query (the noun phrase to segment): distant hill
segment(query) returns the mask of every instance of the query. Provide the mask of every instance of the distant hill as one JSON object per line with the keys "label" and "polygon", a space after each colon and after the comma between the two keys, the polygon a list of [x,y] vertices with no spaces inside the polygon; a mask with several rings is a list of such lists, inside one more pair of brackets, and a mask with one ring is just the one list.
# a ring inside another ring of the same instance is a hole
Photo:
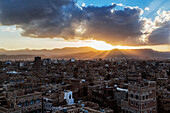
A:
{"label": "distant hill", "polygon": [[82,52],[96,51],[98,51],[90,47],[78,47],[80,48],[76,47],[65,47],[67,48],[58,49],[58,48],[50,50],[45,49],[37,50],[24,49],[22,50],[11,50],[9,51],[5,50],[7,51],[3,50],[5,51],[0,51],[0,55],[4,54],[5,55],[40,55],[38,56],[45,55],[49,56],[53,55],[57,55],[70,54]]}
{"label": "distant hill", "polygon": [[7,51],[5,49],[1,49],[0,47],[0,52],[2,52]]}
{"label": "distant hill", "polygon": [[106,51],[99,51],[93,52],[95,51],[88,52],[84,52],[72,54],[63,55],[59,56],[61,55],[50,56],[53,58],[69,58],[86,59],[103,58],[106,59],[118,57],[116,58],[170,58],[170,52],[163,52],[155,51],[151,49],[126,49],[128,50],[124,49],[112,49],[114,50]]}
{"label": "distant hill", "polygon": [[3,59],[7,58],[19,58],[15,56],[21,56],[19,57],[30,59],[28,58],[33,59],[34,56],[40,56],[52,58],[62,58],[69,59],[67,58],[85,59],[103,58],[105,58],[105,59],[118,57],[119,58],[170,58],[170,52],[163,52],[155,51],[151,49],[115,49],[108,51],[101,51],[94,49],[90,47],[78,47],[80,48],[72,47],[68,47],[66,48],[59,49],[45,50],[47,49],[39,50],[31,50],[27,49],[21,50],[16,50],[10,51],[2,49],[2,51],[0,48],[0,60],[1,60],[3,56]]}

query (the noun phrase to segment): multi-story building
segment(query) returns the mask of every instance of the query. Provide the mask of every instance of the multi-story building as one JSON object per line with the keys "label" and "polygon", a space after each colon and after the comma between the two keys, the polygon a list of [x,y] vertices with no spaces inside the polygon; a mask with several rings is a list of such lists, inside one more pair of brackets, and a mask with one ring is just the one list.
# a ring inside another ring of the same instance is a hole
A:
{"label": "multi-story building", "polygon": [[130,84],[128,88],[128,100],[126,101],[122,101],[121,106],[122,112],[124,113],[128,113],[126,112],[131,113],[157,113],[157,109],[156,92],[156,82],[152,81],[140,81],[142,82],[138,82],[134,84]]}
{"label": "multi-story building", "polygon": [[39,72],[41,67],[41,57],[37,57],[39,56],[35,57],[34,62],[34,68],[36,72]]}
{"label": "multi-story building", "polygon": [[0,108],[0,113],[19,113],[23,112],[21,113],[33,112],[40,113],[42,110],[42,93],[40,92],[34,92],[29,94],[25,94],[23,90],[16,90],[12,92],[10,91],[7,92],[5,101],[1,107]]}

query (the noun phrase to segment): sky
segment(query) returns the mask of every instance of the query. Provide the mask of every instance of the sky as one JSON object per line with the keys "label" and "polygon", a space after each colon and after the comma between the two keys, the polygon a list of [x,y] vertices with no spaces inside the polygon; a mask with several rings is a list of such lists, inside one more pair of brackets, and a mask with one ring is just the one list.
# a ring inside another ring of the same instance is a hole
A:
{"label": "sky", "polygon": [[108,50],[116,48],[125,49],[132,49],[149,48],[160,51],[170,51],[170,1],[168,0],[28,0],[0,0],[0,48],[11,50],[22,49],[28,48],[31,49],[48,49],[68,47],[78,47],[87,46],[92,47],[99,50]]}

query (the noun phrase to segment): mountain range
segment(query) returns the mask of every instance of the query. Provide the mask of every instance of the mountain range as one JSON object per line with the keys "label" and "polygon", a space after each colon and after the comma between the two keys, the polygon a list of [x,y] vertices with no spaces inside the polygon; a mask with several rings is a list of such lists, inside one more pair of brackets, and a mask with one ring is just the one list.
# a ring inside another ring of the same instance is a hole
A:
{"label": "mountain range", "polygon": [[58,49],[58,48],[50,50],[45,49],[37,50],[24,49],[22,50],[10,50],[0,49],[0,60],[9,59],[32,59],[36,56],[40,56],[44,58],[52,58],[54,59],[59,58],[63,58],[67,59],[71,58],[82,59],[90,59],[101,58],[105,59],[112,58],[170,58],[170,52],[163,52],[155,51],[151,49],[114,49],[105,51],[97,50],[93,48],[89,47],[65,47],[67,48]]}

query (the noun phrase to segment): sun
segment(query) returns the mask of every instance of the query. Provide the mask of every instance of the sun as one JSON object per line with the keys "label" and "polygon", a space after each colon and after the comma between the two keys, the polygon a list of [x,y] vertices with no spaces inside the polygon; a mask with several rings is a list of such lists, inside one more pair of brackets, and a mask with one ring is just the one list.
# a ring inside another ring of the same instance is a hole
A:
{"label": "sun", "polygon": [[90,39],[90,43],[89,46],[97,50],[109,50],[113,49],[113,46],[112,45],[107,43],[103,41],[91,40]]}
{"label": "sun", "polygon": [[114,46],[103,41],[91,40],[87,40],[91,43],[89,43],[89,47],[91,47],[97,50],[106,50],[119,49],[138,49],[138,47],[124,46],[118,45]]}

